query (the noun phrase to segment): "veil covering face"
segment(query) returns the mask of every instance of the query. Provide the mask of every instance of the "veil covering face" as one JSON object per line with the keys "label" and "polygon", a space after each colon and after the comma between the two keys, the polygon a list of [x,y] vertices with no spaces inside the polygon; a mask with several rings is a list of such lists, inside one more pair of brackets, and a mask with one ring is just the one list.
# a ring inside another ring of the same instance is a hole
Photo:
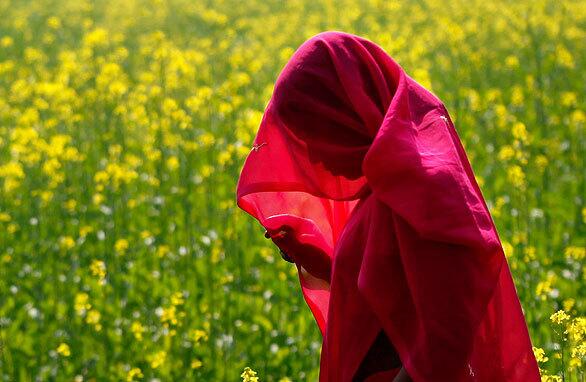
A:
{"label": "veil covering face", "polygon": [[[521,307],[496,229],[448,112],[442,101],[415,81],[381,48],[369,40],[347,33],[331,31],[318,34],[302,43],[280,73],[262,119],[252,147],[241,171],[236,194],[238,206],[258,220],[278,247],[292,259],[297,267],[302,293],[317,322],[324,340],[320,365],[320,382],[356,381],[355,372],[364,354],[344,347],[339,328],[341,317],[327,317],[332,314],[350,317],[359,310],[381,329],[395,348],[405,369],[415,382],[504,381],[539,381],[540,377]],[[376,213],[368,213],[368,229],[357,235],[344,237],[344,243],[361,242],[356,269],[336,267],[336,255],[341,249],[340,240],[349,220],[366,198],[374,198]],[[360,303],[344,296],[334,296],[333,283],[336,279],[353,280],[346,288],[353,288]],[[351,335],[360,337],[361,332],[376,333],[358,324]],[[373,375],[368,381],[388,380],[389,376],[377,378]]]}

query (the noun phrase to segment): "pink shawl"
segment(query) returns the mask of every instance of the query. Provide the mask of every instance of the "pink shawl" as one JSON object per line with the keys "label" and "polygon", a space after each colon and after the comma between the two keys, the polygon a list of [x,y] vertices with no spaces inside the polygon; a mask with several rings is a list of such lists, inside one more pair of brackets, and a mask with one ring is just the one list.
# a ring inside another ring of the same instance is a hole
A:
{"label": "pink shawl", "polygon": [[[414,382],[504,381],[537,382],[540,378],[523,313],[497,232],[447,109],[439,99],[406,74],[402,67],[377,45],[364,38],[341,32],[323,32],[302,43],[279,75],[250,152],[244,164],[237,186],[237,205],[258,220],[278,247],[290,256],[297,266],[302,293],[316,320],[323,337],[319,382],[359,381],[356,372],[376,334],[382,329]],[[381,363],[366,381],[391,381],[397,370],[374,358],[374,363]],[[335,259],[341,252],[353,255],[352,262]],[[346,226],[351,218],[366,228],[350,229]]]}

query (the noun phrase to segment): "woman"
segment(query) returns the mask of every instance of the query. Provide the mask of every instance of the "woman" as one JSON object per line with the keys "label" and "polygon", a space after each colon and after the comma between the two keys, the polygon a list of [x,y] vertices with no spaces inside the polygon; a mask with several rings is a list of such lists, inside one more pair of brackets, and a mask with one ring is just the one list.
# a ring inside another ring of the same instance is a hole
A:
{"label": "woman", "polygon": [[257,219],[285,257],[296,264],[303,295],[323,335],[319,382],[398,381],[433,382],[487,381],[531,382],[541,380],[523,314],[497,232],[444,103],[414,80],[375,43],[351,34],[336,31],[319,33],[301,45],[281,72],[238,181],[237,205]]}

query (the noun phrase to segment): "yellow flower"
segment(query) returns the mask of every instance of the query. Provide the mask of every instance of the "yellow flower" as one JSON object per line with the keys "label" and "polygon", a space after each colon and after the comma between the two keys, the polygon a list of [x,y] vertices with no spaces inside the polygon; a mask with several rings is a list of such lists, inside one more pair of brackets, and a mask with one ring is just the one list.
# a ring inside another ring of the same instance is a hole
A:
{"label": "yellow flower", "polygon": [[558,45],[556,49],[556,53],[555,56],[559,64],[568,68],[574,68],[575,65],[573,56],[572,55],[564,46],[560,45]]}
{"label": "yellow flower", "polygon": [[52,29],[57,29],[61,27],[61,22],[59,18],[54,16],[53,17],[49,17],[47,20],[47,26]]}
{"label": "yellow flower", "polygon": [[526,183],[524,170],[521,167],[517,165],[513,165],[508,168],[507,175],[508,180],[511,182],[512,186],[513,186],[520,189],[525,189]]}
{"label": "yellow flower", "polygon": [[108,42],[108,37],[109,39],[108,33],[105,29],[101,28],[97,28],[87,33],[83,38],[83,44],[89,47],[94,47],[106,45]]}
{"label": "yellow flower", "polygon": [[200,172],[202,177],[205,178],[209,177],[213,172],[214,168],[211,166],[206,164],[201,167]]}
{"label": "yellow flower", "polygon": [[523,251],[525,256],[523,257],[524,262],[528,262],[532,261],[536,259],[536,248],[532,246],[526,246]]}
{"label": "yellow flower", "polygon": [[79,233],[80,231],[80,237],[84,237],[88,234],[94,230],[93,227],[86,225],[81,227],[80,228]]}
{"label": "yellow flower", "polygon": [[32,47],[26,47],[24,50],[24,56],[25,62],[29,63],[33,63],[38,62],[44,60],[45,56],[42,51]]}
{"label": "yellow flower", "polygon": [[94,193],[92,197],[92,202],[96,205],[98,205],[102,203],[105,199],[104,195],[100,193]]}
{"label": "yellow flower", "polygon": [[183,293],[181,292],[175,292],[171,297],[171,304],[176,306],[179,305],[183,304],[185,300],[184,301]]}
{"label": "yellow flower", "polygon": [[586,339],[586,317],[576,317],[569,323],[566,330],[569,335],[570,340],[580,345],[576,349],[583,351],[582,355],[585,356],[586,354],[586,342],[583,341]]}
{"label": "yellow flower", "polygon": [[513,147],[509,145],[505,145],[499,150],[498,157],[500,160],[504,160],[504,161],[512,159],[515,155],[515,151]]}
{"label": "yellow flower", "polygon": [[15,223],[9,223],[7,228],[7,232],[9,233],[13,233],[15,232],[19,229],[19,225]]}
{"label": "yellow flower", "polygon": [[190,336],[195,343],[199,343],[201,340],[206,341],[208,340],[208,336],[206,332],[206,331],[199,329],[193,329],[191,332],[191,336]]}
{"label": "yellow flower", "polygon": [[282,271],[281,270],[278,274],[278,278],[280,281],[284,281],[287,280],[287,274]]}
{"label": "yellow flower", "polygon": [[570,115],[570,119],[572,123],[576,125],[579,124],[586,122],[586,113],[585,113],[581,110],[574,110]]}
{"label": "yellow flower", "polygon": [[231,155],[230,151],[223,151],[218,154],[218,163],[222,166],[226,165],[231,159]]}
{"label": "yellow flower", "polygon": [[233,281],[234,280],[234,276],[231,274],[226,274],[221,277],[219,281],[221,285],[224,285],[229,283]]}
{"label": "yellow flower", "polygon": [[173,171],[179,168],[180,163],[178,158],[175,156],[171,156],[167,159],[166,163],[168,168]]}
{"label": "yellow flower", "polygon": [[191,96],[185,100],[185,106],[190,110],[193,112],[197,112],[203,102],[199,97],[195,96]]}
{"label": "yellow flower", "polygon": [[221,248],[220,245],[214,244],[211,251],[211,259],[212,263],[218,263],[223,257],[224,253]]}
{"label": "yellow flower", "polygon": [[204,147],[208,147],[214,144],[215,140],[215,137],[210,133],[207,132],[202,134],[199,137],[199,143]]}
{"label": "yellow flower", "polygon": [[570,107],[576,105],[577,101],[577,94],[574,92],[562,92],[560,97],[561,103],[563,106]]}
{"label": "yellow flower", "polygon": [[535,159],[535,163],[539,171],[543,171],[545,169],[549,162],[546,156],[542,155],[537,155],[537,156]]}
{"label": "yellow flower", "polygon": [[147,358],[150,363],[150,366],[154,369],[155,369],[161,366],[165,362],[167,354],[165,351],[162,350],[155,353],[150,354]]}
{"label": "yellow flower", "polygon": [[586,259],[586,247],[570,246],[566,248],[564,253],[567,259],[574,259],[579,261],[584,259],[585,257]]}
{"label": "yellow flower", "polygon": [[6,48],[12,46],[14,41],[11,36],[5,36],[1,38],[0,39],[0,47]]}
{"label": "yellow flower", "polygon": [[563,306],[563,310],[566,311],[571,311],[571,310],[574,306],[576,301],[572,298],[567,298],[569,299],[565,299],[562,304]]}
{"label": "yellow flower", "polygon": [[166,308],[162,308],[161,321],[162,322],[164,327],[168,328],[171,325],[176,325],[179,323],[178,319],[177,310],[175,306],[172,305]]}
{"label": "yellow flower", "polygon": [[13,161],[7,163],[0,166],[0,178],[4,178],[4,188],[7,193],[9,193],[14,190],[17,189],[25,175],[22,165],[20,163]]}
{"label": "yellow flower", "polygon": [[11,216],[8,213],[2,212],[0,214],[0,222],[9,222],[11,220]]}
{"label": "yellow flower", "polygon": [[64,203],[65,208],[69,211],[72,212],[74,212],[77,205],[77,201],[74,199],[70,199],[65,202]]}
{"label": "yellow flower", "polygon": [[257,373],[254,371],[249,367],[245,367],[241,375],[242,379],[243,377],[243,382],[259,382],[259,378],[257,377]]}
{"label": "yellow flower", "polygon": [[100,331],[102,327],[100,323],[101,316],[100,312],[94,309],[90,309],[92,310],[89,310],[86,316],[86,323],[91,324],[89,325],[94,325],[94,329],[97,331]]}
{"label": "yellow flower", "polygon": [[75,240],[70,236],[64,236],[60,238],[60,247],[65,250],[67,250],[73,248],[75,245]]}
{"label": "yellow flower", "polygon": [[171,253],[170,248],[170,247],[166,245],[161,245],[157,248],[156,255],[161,258]]}
{"label": "yellow flower", "polygon": [[517,57],[515,56],[510,55],[505,58],[505,65],[510,68],[515,68],[519,66],[519,61]]}
{"label": "yellow flower", "polygon": [[203,366],[203,362],[202,361],[198,359],[193,359],[191,363],[191,368],[196,369],[198,369],[202,367]]}
{"label": "yellow flower", "polygon": [[131,382],[134,381],[135,378],[140,379],[144,377],[144,376],[140,368],[135,367],[131,369],[130,369],[127,374],[126,379],[127,382]]}
{"label": "yellow flower", "polygon": [[552,285],[555,281],[556,277],[554,273],[548,273],[547,277],[546,279],[539,282],[538,283],[536,287],[536,296],[540,298],[541,300],[545,300],[546,299],[548,294],[553,290]]}
{"label": "yellow flower", "polygon": [[143,338],[143,334],[146,330],[144,326],[138,321],[133,321],[131,325],[131,330],[136,340],[141,341]]}
{"label": "yellow flower", "polygon": [[519,106],[523,105],[524,101],[524,96],[522,88],[519,86],[514,86],[512,92],[511,99],[511,103],[516,106]]}
{"label": "yellow flower", "polygon": [[544,374],[541,377],[541,382],[562,382],[562,377]]}
{"label": "yellow flower", "polygon": [[528,136],[525,124],[521,122],[517,122],[512,126],[512,131],[513,137],[521,141],[521,142],[525,142],[528,140]]}
{"label": "yellow flower", "polygon": [[170,98],[164,98],[162,106],[162,110],[163,114],[167,115],[171,115],[172,113],[178,109],[178,107],[177,103],[174,99]]}
{"label": "yellow flower", "polygon": [[544,350],[541,348],[536,347],[532,347],[537,362],[544,362],[548,361],[549,358],[546,356]]}
{"label": "yellow flower", "polygon": [[568,320],[571,317],[563,310],[558,310],[558,311],[550,316],[550,320],[555,323],[557,324],[561,324]]}
{"label": "yellow flower", "polygon": [[101,284],[105,283],[106,270],[106,266],[104,262],[104,261],[94,259],[90,265],[90,271],[93,276],[97,276]]}
{"label": "yellow flower", "polygon": [[512,238],[512,242],[516,245],[521,243],[525,243],[527,239],[527,235],[526,232],[515,232],[515,233]]}
{"label": "yellow flower", "polygon": [[114,250],[115,248],[116,253],[120,254],[124,254],[127,249],[129,248],[129,244],[128,240],[124,239],[117,239],[114,245]]}
{"label": "yellow flower", "polygon": [[69,345],[65,343],[60,343],[56,350],[58,354],[59,354],[65,357],[69,357],[71,354]]}
{"label": "yellow flower", "polygon": [[[111,184],[116,191],[122,182],[127,184],[138,178],[138,173],[132,169],[126,164],[112,163],[106,164],[105,170],[97,171],[94,176],[94,180],[97,184],[96,190],[101,191],[106,184]],[[93,202],[97,204],[95,199]]]}
{"label": "yellow flower", "polygon": [[581,367],[582,366],[582,362],[580,358],[572,356],[569,361],[569,370],[572,370],[577,367]]}
{"label": "yellow flower", "polygon": [[91,304],[89,304],[89,296],[88,294],[84,292],[79,292],[81,293],[77,293],[74,299],[74,307],[78,315],[84,315],[86,311],[90,309],[91,308]]}
{"label": "yellow flower", "polygon": [[514,251],[514,247],[507,241],[502,241],[502,246],[505,254],[507,258],[511,258],[513,255]]}

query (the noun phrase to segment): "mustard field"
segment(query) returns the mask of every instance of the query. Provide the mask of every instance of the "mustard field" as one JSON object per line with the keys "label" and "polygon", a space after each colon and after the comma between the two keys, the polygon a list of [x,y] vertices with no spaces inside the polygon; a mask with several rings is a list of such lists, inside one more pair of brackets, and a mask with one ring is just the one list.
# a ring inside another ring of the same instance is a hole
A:
{"label": "mustard field", "polygon": [[295,266],[284,261],[259,224],[235,205],[235,185],[279,71],[302,41],[323,30],[340,30],[364,36],[382,46],[410,75],[444,101],[451,114],[503,241],[544,381],[583,382],[586,359],[586,100],[586,1],[376,0],[342,1],[128,0],[0,0],[0,381],[318,381],[321,335],[301,294]]}

